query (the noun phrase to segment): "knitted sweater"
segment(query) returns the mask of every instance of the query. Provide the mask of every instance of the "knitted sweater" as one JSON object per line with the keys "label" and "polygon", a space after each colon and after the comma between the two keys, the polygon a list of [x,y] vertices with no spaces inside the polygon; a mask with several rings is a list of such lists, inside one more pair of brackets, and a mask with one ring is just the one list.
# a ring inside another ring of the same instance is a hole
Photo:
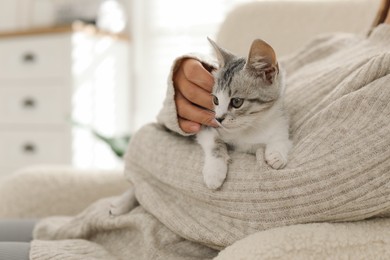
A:
{"label": "knitted sweater", "polygon": [[[75,218],[51,218],[41,221],[35,229],[31,252],[31,259],[206,259],[216,256],[218,251],[251,234],[264,230],[289,225],[314,222],[338,222],[362,220],[378,216],[390,216],[390,56],[390,25],[381,25],[367,38],[346,34],[320,37],[295,54],[281,61],[287,72],[286,108],[290,116],[291,134],[294,145],[286,169],[273,170],[264,162],[259,164],[253,155],[230,151],[233,163],[229,165],[228,177],[219,192],[206,189],[202,177],[203,152],[191,137],[186,137],[178,126],[171,73],[165,104],[158,117],[159,124],[150,124],[141,129],[133,138],[126,157],[126,175],[134,185],[136,197],[140,205],[127,214],[117,217],[110,217],[108,213],[110,198],[96,202]],[[210,61],[199,56],[191,56],[211,65]],[[360,242],[352,241],[348,246],[357,248]],[[172,74],[180,60],[178,59],[172,69]],[[377,228],[375,232],[390,232]]]}

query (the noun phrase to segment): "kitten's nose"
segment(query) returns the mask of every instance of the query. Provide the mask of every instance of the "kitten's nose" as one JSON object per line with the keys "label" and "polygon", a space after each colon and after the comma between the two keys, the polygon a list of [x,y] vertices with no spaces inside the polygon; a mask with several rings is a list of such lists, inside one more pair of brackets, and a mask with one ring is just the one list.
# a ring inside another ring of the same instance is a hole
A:
{"label": "kitten's nose", "polygon": [[226,118],[224,117],[220,117],[219,118],[215,118],[219,123],[223,123],[221,122]]}

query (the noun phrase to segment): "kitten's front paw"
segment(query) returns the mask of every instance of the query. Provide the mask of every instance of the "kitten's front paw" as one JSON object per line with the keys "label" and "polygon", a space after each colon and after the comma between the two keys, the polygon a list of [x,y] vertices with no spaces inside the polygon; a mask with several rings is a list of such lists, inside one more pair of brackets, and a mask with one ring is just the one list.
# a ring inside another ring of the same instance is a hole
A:
{"label": "kitten's front paw", "polygon": [[213,159],[215,160],[206,161],[203,169],[203,173],[204,181],[207,187],[214,190],[217,189],[222,186],[227,174],[228,166],[226,162],[224,160],[220,159]]}
{"label": "kitten's front paw", "polygon": [[124,214],[130,211],[130,209],[129,205],[112,202],[110,205],[109,215],[110,214],[112,216],[119,216]]}
{"label": "kitten's front paw", "polygon": [[274,169],[280,169],[285,167],[287,163],[287,158],[280,153],[279,151],[273,150],[266,150],[265,155],[265,159],[268,165],[269,165]]}
{"label": "kitten's front paw", "polygon": [[120,196],[113,199],[110,204],[109,214],[112,216],[119,216],[128,213],[132,209],[137,206],[138,203],[135,197],[134,189],[131,188]]}

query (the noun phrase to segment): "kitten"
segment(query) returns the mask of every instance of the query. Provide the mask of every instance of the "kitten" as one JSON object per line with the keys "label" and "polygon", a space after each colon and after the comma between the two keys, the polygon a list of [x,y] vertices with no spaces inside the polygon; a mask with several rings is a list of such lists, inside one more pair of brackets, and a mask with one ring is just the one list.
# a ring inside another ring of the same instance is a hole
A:
{"label": "kitten", "polygon": [[219,63],[219,68],[214,72],[215,82],[212,92],[215,111],[215,118],[218,123],[219,128],[205,127],[197,134],[197,140],[205,152],[205,161],[203,169],[204,182],[209,189],[217,189],[224,183],[228,170],[228,165],[231,161],[228,152],[228,145],[238,151],[256,154],[257,160],[263,160],[262,150],[260,146],[265,145],[265,162],[276,170],[282,168],[287,164],[288,154],[292,144],[289,138],[289,128],[288,119],[283,108],[284,82],[284,74],[278,64],[274,50],[270,45],[259,39],[253,41],[247,59],[239,57],[220,47],[208,38],[215,52]]}

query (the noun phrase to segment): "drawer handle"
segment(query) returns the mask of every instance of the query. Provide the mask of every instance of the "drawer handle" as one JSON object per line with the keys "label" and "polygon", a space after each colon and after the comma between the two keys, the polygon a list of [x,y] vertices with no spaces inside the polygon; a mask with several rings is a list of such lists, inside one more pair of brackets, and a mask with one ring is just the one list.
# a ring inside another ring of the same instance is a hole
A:
{"label": "drawer handle", "polygon": [[36,55],[34,53],[30,52],[25,52],[27,53],[23,54],[22,58],[23,62],[27,63],[31,63],[30,64],[35,62],[36,60]]}
{"label": "drawer handle", "polygon": [[28,97],[29,98],[25,98],[22,102],[22,106],[27,109],[32,109],[36,107],[37,101],[36,103],[35,99]]}
{"label": "drawer handle", "polygon": [[25,154],[35,154],[37,150],[36,146],[34,144],[30,143],[27,143],[23,145],[22,149]]}

